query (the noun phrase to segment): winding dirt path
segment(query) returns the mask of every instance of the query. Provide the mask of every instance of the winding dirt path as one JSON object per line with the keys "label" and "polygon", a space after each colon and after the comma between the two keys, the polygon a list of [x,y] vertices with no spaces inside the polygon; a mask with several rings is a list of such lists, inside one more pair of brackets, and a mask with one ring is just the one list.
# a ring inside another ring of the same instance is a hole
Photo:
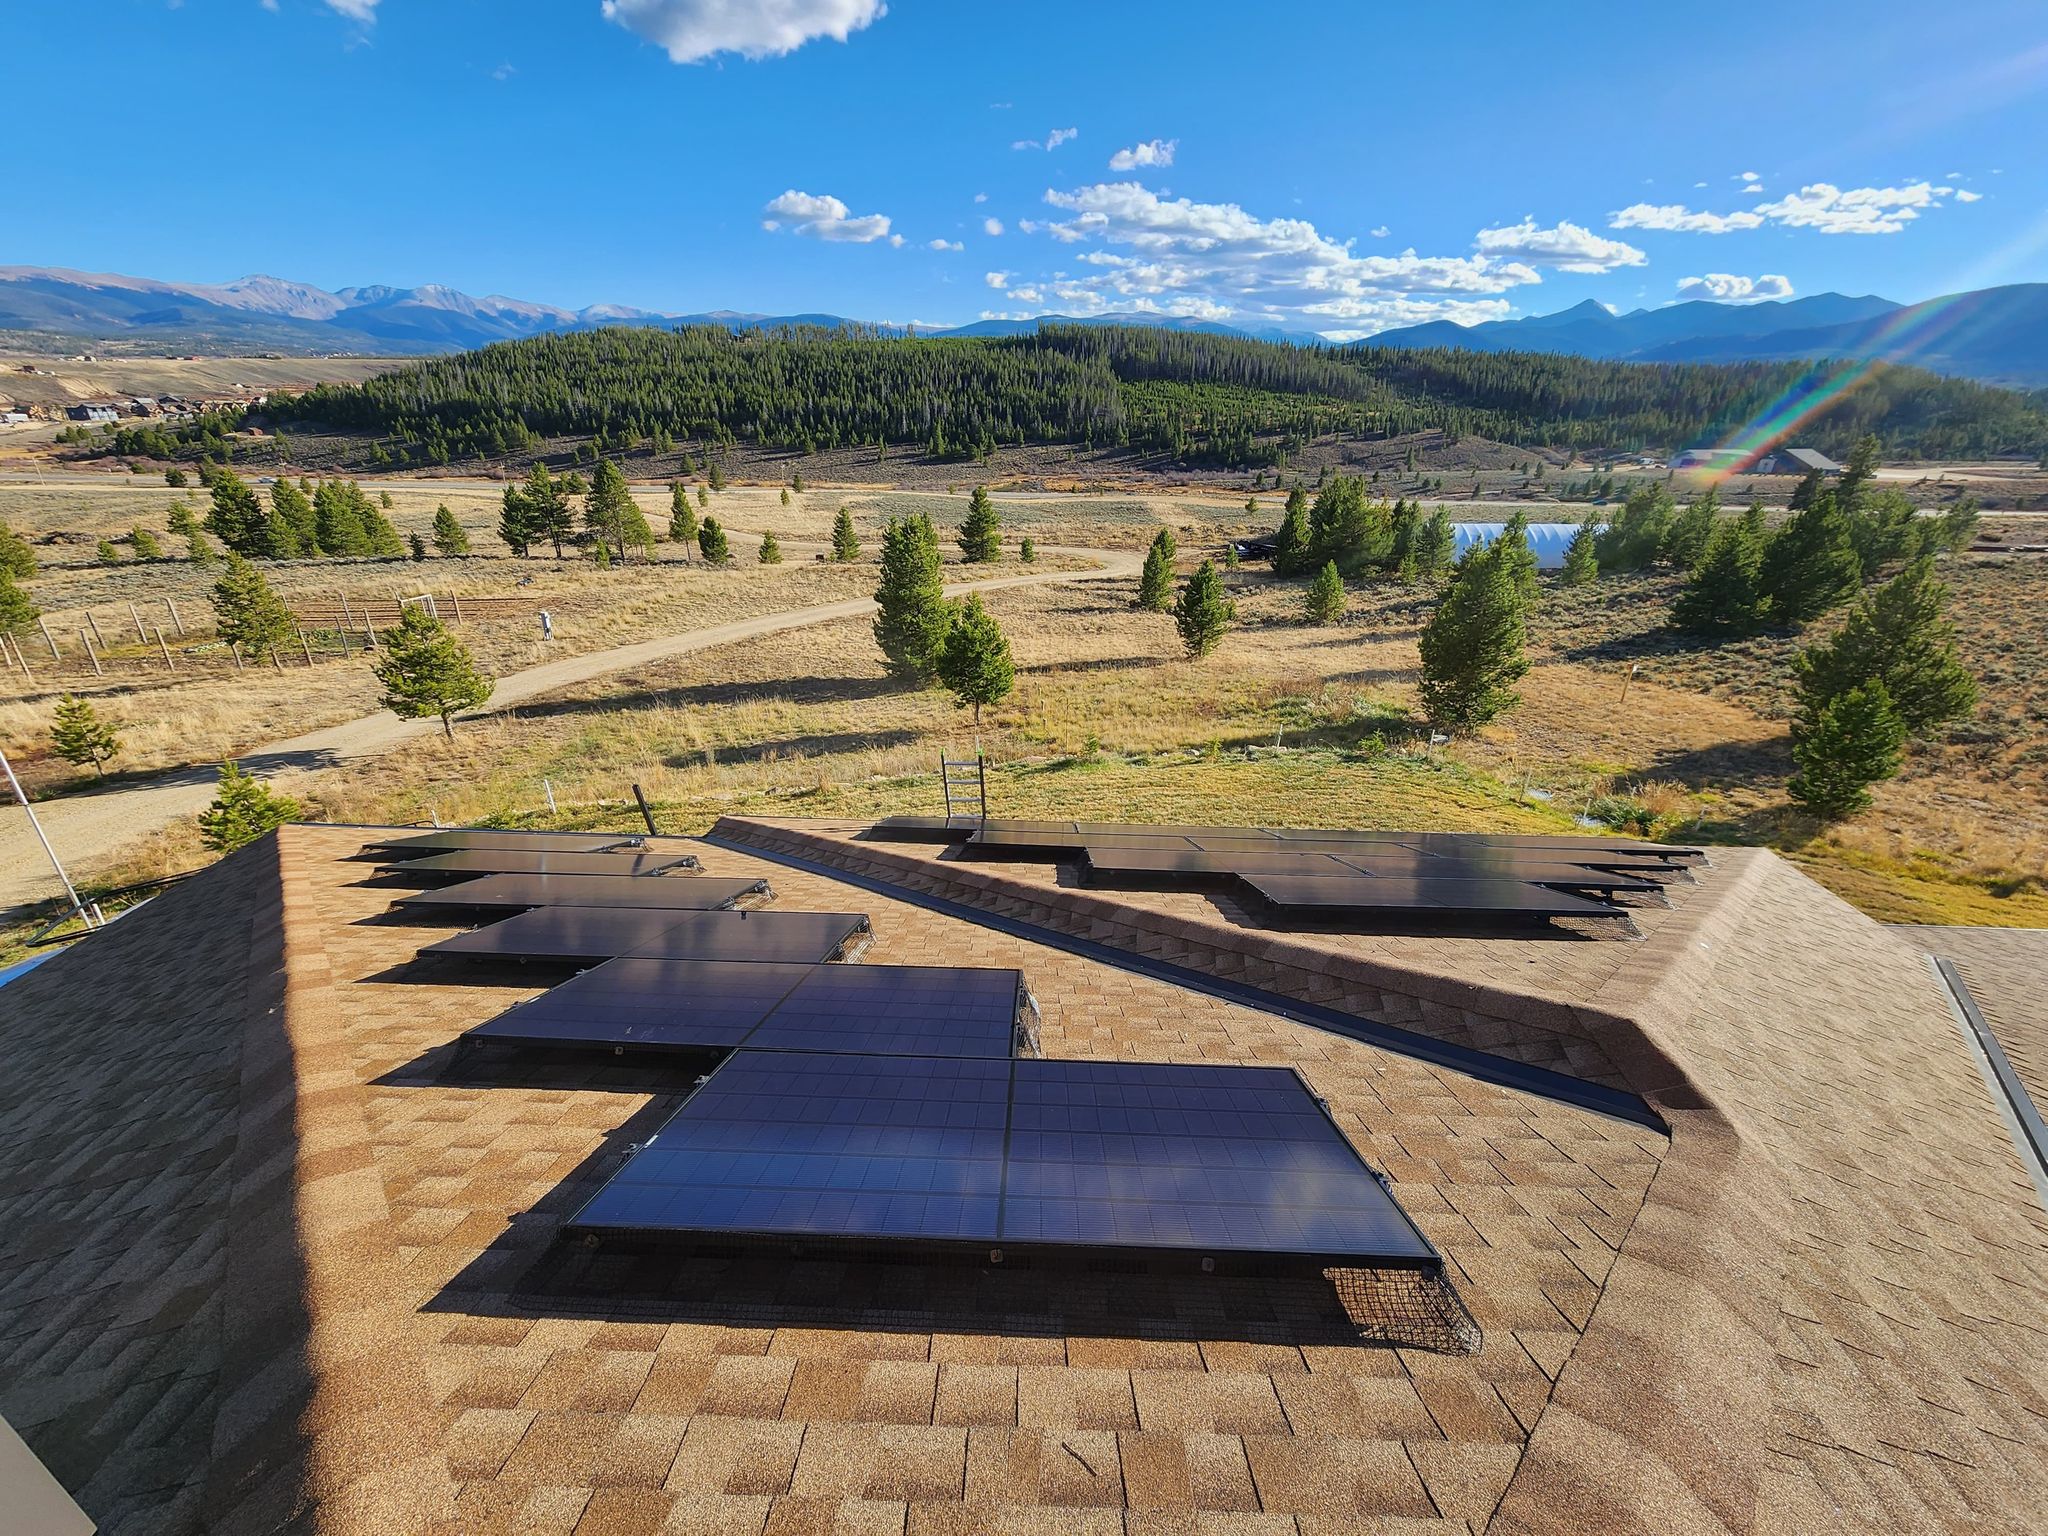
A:
{"label": "winding dirt path", "polygon": [[[141,838],[205,808],[213,798],[217,770],[209,764],[165,773],[148,782],[38,802],[37,817],[68,867],[89,868]],[[491,700],[474,717],[503,713],[542,695],[615,673],[759,636],[865,616],[876,609],[873,600],[861,598],[761,615],[553,661],[498,678]],[[326,771],[378,755],[439,728],[438,719],[403,721],[386,710],[335,726],[258,746],[237,756],[244,769],[264,777],[288,770]],[[17,906],[62,893],[18,805],[0,806],[0,915]],[[1141,554],[1096,549],[1047,549],[1051,553],[1094,560],[1095,568],[957,582],[945,587],[948,595],[1136,576],[1143,562]]]}

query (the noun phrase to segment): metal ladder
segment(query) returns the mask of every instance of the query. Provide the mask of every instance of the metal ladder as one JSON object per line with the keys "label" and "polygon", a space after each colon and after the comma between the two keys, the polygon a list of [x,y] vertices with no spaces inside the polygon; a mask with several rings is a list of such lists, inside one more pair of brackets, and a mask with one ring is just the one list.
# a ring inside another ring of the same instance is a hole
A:
{"label": "metal ladder", "polygon": [[983,821],[987,820],[987,802],[985,768],[985,758],[978,754],[973,760],[951,760],[941,757],[942,781],[947,819],[973,817]]}

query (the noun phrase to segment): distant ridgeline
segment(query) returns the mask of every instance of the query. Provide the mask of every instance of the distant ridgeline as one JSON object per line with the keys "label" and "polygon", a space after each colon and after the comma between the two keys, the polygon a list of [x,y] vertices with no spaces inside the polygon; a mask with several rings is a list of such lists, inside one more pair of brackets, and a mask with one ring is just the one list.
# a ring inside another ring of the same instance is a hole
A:
{"label": "distant ridgeline", "polygon": [[[440,463],[530,451],[549,438],[589,438],[615,453],[652,443],[754,444],[777,449],[906,448],[942,458],[975,458],[1015,443],[1129,448],[1192,464],[1247,467],[1281,464],[1312,438],[1336,434],[1369,440],[1424,431],[1586,451],[1624,451],[1715,442],[1815,383],[1815,366],[1800,363],[1642,364],[1533,353],[1309,347],[1150,328],[1058,327],[1002,338],[897,338],[854,330],[730,331],[717,326],[667,330],[620,328],[547,335],[411,364],[354,386],[324,385],[269,407],[269,416],[379,438],[399,461]],[[1891,454],[1936,458],[2039,451],[2048,446],[2048,416],[2037,399],[1907,367],[1854,364],[1866,377],[1798,428],[1801,441],[1842,457],[1864,433],[1877,433]]]}

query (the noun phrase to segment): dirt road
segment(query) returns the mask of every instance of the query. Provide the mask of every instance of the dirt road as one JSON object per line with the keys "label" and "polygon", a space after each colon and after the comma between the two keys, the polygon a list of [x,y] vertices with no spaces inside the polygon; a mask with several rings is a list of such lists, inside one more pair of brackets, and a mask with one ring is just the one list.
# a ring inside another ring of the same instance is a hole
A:
{"label": "dirt road", "polygon": [[[60,856],[74,869],[89,868],[146,835],[205,808],[213,798],[216,770],[210,765],[165,774],[148,783],[40,802],[36,812]],[[863,616],[875,611],[872,599],[856,599],[753,617],[539,665],[497,679],[492,698],[479,715],[499,714],[544,694],[618,672],[754,637]],[[263,777],[288,770],[324,771],[377,755],[439,728],[438,720],[403,721],[386,711],[253,749],[238,756],[244,768]],[[18,805],[0,808],[0,915],[22,904],[62,894]],[[1142,556],[1118,551],[1050,547],[1047,553],[1095,560],[1094,569],[1019,575],[950,584],[945,590],[952,596],[1010,588],[1136,576]]]}

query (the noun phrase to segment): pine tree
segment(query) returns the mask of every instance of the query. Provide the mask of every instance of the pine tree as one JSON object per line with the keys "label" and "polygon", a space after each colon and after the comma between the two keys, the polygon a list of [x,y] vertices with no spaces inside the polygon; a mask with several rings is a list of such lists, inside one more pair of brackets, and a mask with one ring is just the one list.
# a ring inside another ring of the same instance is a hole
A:
{"label": "pine tree", "polygon": [[92,765],[102,781],[106,777],[105,764],[118,755],[119,737],[111,725],[100,720],[90,702],[68,693],[59,700],[51,733],[57,755],[78,766]]}
{"label": "pine tree", "polygon": [[1155,535],[1142,568],[1135,604],[1138,608],[1151,611],[1165,612],[1171,609],[1174,601],[1173,584],[1177,547],[1175,537],[1170,529],[1162,527]]}
{"label": "pine tree", "polygon": [[1668,523],[1661,542],[1660,556],[1680,570],[1693,570],[1704,559],[1716,527],[1719,508],[1717,491],[1710,487]]}
{"label": "pine tree", "polygon": [[1823,492],[1813,503],[1780,528],[1764,550],[1760,572],[1760,588],[1774,622],[1787,625],[1808,622],[1853,597],[1861,584],[1861,565],[1850,539],[1849,530],[1832,492]]}
{"label": "pine tree", "polygon": [[1494,545],[1494,556],[1506,566],[1515,584],[1517,592],[1525,608],[1535,603],[1539,596],[1538,563],[1527,539],[1528,518],[1525,511],[1518,509],[1510,515]]}
{"label": "pine tree", "polygon": [[600,457],[584,500],[584,527],[595,539],[615,550],[622,564],[626,559],[629,545],[651,544],[651,533],[632,496],[622,473],[611,459]]}
{"label": "pine tree", "polygon": [[164,477],[167,486],[175,489],[184,487],[187,483],[187,477],[184,471],[180,468],[174,466],[165,470]]}
{"label": "pine tree", "polygon": [[384,648],[373,669],[385,692],[380,702],[405,720],[438,715],[448,738],[452,739],[451,715],[457,710],[473,708],[491,697],[493,680],[479,672],[468,649],[435,617],[418,604],[404,607],[399,626],[383,634]]}
{"label": "pine tree", "polygon": [[936,532],[927,516],[919,514],[913,517],[891,518],[884,530],[873,632],[891,673],[902,681],[924,684],[935,677],[937,658],[952,619],[944,594]]}
{"label": "pine tree", "polygon": [[780,504],[785,508],[789,506],[791,502],[791,493],[787,487],[782,487],[779,492],[780,500]]}
{"label": "pine tree", "polygon": [[764,532],[759,548],[758,557],[760,564],[767,565],[783,563],[783,555],[779,544],[772,530]]}
{"label": "pine tree", "polygon": [[169,532],[189,539],[193,534],[201,531],[200,521],[189,506],[182,499],[171,503],[167,511],[167,527]]}
{"label": "pine tree", "polygon": [[437,506],[432,525],[432,540],[437,553],[446,558],[466,556],[471,552],[467,535],[460,522],[445,504]]}
{"label": "pine tree", "polygon": [[162,548],[155,535],[138,524],[131,529],[129,539],[138,560],[154,561],[162,559]]}
{"label": "pine tree", "polygon": [[0,564],[0,633],[14,635],[32,625],[40,615],[40,610],[30,597],[19,586],[12,571],[4,564]]}
{"label": "pine tree", "polygon": [[272,792],[266,784],[245,773],[230,759],[221,765],[216,796],[207,810],[199,814],[198,822],[203,842],[218,852],[231,852],[302,815],[298,801]]}
{"label": "pine tree", "polygon": [[534,537],[534,530],[527,508],[523,490],[520,486],[508,485],[503,492],[497,534],[515,557],[528,556]]}
{"label": "pine tree", "polygon": [[1212,562],[1205,560],[1184,585],[1173,609],[1175,624],[1190,659],[1200,659],[1212,652],[1236,619],[1235,603],[1227,596],[1223,583]]}
{"label": "pine tree", "polygon": [[1275,535],[1273,570],[1278,575],[1287,576],[1299,573],[1306,565],[1309,547],[1308,506],[1306,493],[1299,484],[1288,492],[1281,524]]}
{"label": "pine tree", "polygon": [[1825,492],[1826,484],[1823,471],[1815,467],[1807,472],[1788,500],[1788,509],[1794,512],[1802,511],[1809,507]]}
{"label": "pine tree", "polygon": [[1978,686],[1956,655],[1952,627],[1943,610],[1949,590],[1935,578],[1932,559],[1923,555],[1885,585],[1862,595],[1837,635],[1804,651],[1796,662],[1802,705],[1810,710],[1871,680],[1883,684],[1894,708],[1911,736],[1927,736],[1973,712]]}
{"label": "pine tree", "polygon": [[1717,528],[1703,556],[1673,603],[1670,619],[1672,627],[1692,634],[1751,634],[1763,624],[1765,612],[1758,585],[1762,545],[1745,520]]}
{"label": "pine tree", "polygon": [[707,466],[707,479],[710,490],[716,492],[722,492],[726,484],[724,476],[720,467],[715,461],[708,461]]}
{"label": "pine tree", "polygon": [[1866,489],[1874,480],[1882,450],[1881,441],[1873,434],[1864,434],[1852,450],[1848,461],[1835,483],[1835,498],[1845,515],[1853,517],[1862,511]]}
{"label": "pine tree", "polygon": [[1565,586],[1581,586],[1597,581],[1599,571],[1595,545],[1595,532],[1591,518],[1582,522],[1567,546],[1561,569],[1561,579]]}
{"label": "pine tree", "polygon": [[805,488],[801,472],[793,472],[792,475],[790,488],[793,492],[802,493]]}
{"label": "pine tree", "polygon": [[1456,534],[1447,509],[1439,505],[1422,524],[1416,538],[1414,561],[1415,572],[1423,580],[1434,581],[1451,569],[1456,553]]}
{"label": "pine tree", "polygon": [[1951,552],[1960,552],[1969,548],[1976,538],[1979,526],[1979,506],[1975,497],[1965,496],[1940,517],[1940,546]]}
{"label": "pine tree", "polygon": [[1333,560],[1325,563],[1306,591],[1304,604],[1307,621],[1313,624],[1326,625],[1334,622],[1342,616],[1347,602],[1343,580]]}
{"label": "pine tree", "polygon": [[671,484],[671,508],[669,524],[669,537],[672,541],[686,545],[694,542],[697,536],[698,526],[696,514],[690,502],[688,487],[679,481]]}
{"label": "pine tree", "polygon": [[36,575],[38,567],[37,560],[28,542],[10,528],[4,520],[0,520],[0,570],[18,579],[26,580]]}
{"label": "pine tree", "polygon": [[703,520],[699,528],[697,539],[700,552],[706,563],[716,566],[726,565],[730,558],[730,550],[728,538],[724,529],[715,519],[707,515]]}
{"label": "pine tree", "polygon": [[531,543],[547,542],[553,547],[556,559],[561,559],[563,543],[573,536],[573,520],[570,505],[570,482],[557,482],[550,475],[544,463],[535,462],[520,493],[526,527]]}
{"label": "pine tree", "polygon": [[1421,698],[1431,720],[1451,730],[1472,729],[1491,720],[1520,702],[1513,686],[1530,668],[1524,652],[1525,628],[1522,606],[1510,569],[1487,550],[1476,550],[1461,561],[1449,587],[1419,639],[1422,665]]}
{"label": "pine tree", "polygon": [[709,500],[709,493],[705,486],[700,484],[696,491],[696,498],[699,509],[707,507]]}
{"label": "pine tree", "polygon": [[1034,540],[1030,536],[1026,536],[1021,539],[1019,549],[1019,557],[1022,562],[1028,564],[1034,563],[1036,558],[1036,548]]}
{"label": "pine tree", "polygon": [[279,478],[271,486],[271,541],[279,558],[306,558],[320,553],[317,535],[315,508],[309,498],[287,479]]}
{"label": "pine tree", "polygon": [[268,586],[261,573],[239,553],[229,551],[226,571],[213,588],[210,599],[216,614],[218,635],[222,641],[237,645],[255,655],[273,653],[293,637],[295,625],[289,609]]}
{"label": "pine tree", "polygon": [[1001,558],[1001,533],[999,517],[985,487],[977,486],[972,493],[968,512],[961,526],[957,540],[966,563],[989,563]]}
{"label": "pine tree", "polygon": [[408,536],[408,549],[411,560],[417,563],[424,562],[427,557],[427,544],[425,539],[418,531],[413,531]]}
{"label": "pine tree", "polygon": [[935,663],[939,680],[951,691],[958,707],[972,707],[978,746],[982,707],[1002,702],[1014,687],[1014,668],[1009,643],[994,618],[986,610],[979,597],[971,594],[964,605],[954,611]]}
{"label": "pine tree", "polygon": [[1662,484],[1639,486],[1631,492],[1621,509],[1596,535],[1595,552],[1600,569],[1610,572],[1645,570],[1657,558],[1676,509],[1669,493]]}
{"label": "pine tree", "polygon": [[118,550],[111,540],[101,539],[96,544],[96,558],[102,565],[115,565],[122,561]]}
{"label": "pine tree", "polygon": [[838,562],[849,563],[859,559],[860,547],[850,509],[843,505],[838,511],[834,525],[831,542],[833,559]]}
{"label": "pine tree", "polygon": [[206,522],[207,529],[231,552],[250,558],[265,557],[271,554],[267,514],[253,489],[230,471],[220,470],[214,476],[210,485],[211,505]]}
{"label": "pine tree", "polygon": [[1882,682],[1873,679],[1800,714],[1793,727],[1792,756],[1797,770],[1787,785],[1790,797],[1823,821],[1836,821],[1865,808],[1870,802],[1869,786],[1894,776],[1900,764],[1907,730]]}

